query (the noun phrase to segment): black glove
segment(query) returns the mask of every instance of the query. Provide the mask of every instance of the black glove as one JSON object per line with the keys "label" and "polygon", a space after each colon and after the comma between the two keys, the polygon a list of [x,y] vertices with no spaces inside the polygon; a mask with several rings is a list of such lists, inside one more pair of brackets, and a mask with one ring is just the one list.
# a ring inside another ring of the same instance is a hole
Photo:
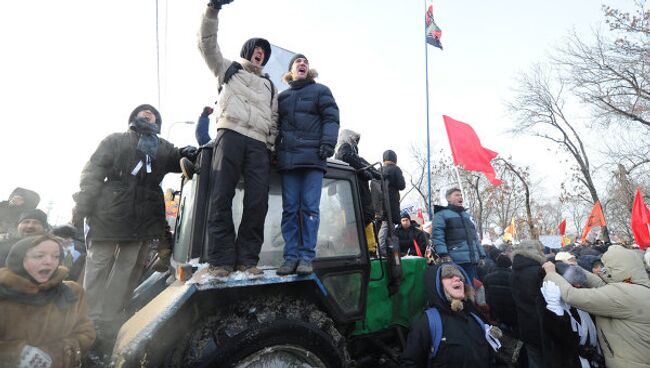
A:
{"label": "black glove", "polygon": [[372,179],[381,180],[381,174],[376,169],[372,168],[370,168],[369,171],[372,177]]}
{"label": "black glove", "polygon": [[198,154],[198,149],[195,147],[191,146],[187,146],[180,149],[180,153],[181,157],[185,157],[189,159],[190,161],[194,162],[195,159]]}
{"label": "black glove", "polygon": [[366,169],[365,169],[360,172],[362,179],[368,181],[373,179],[373,176],[370,170]]}
{"label": "black glove", "polygon": [[319,156],[321,160],[324,160],[328,158],[333,156],[334,152],[334,148],[332,145],[328,144],[321,144],[319,148]]}
{"label": "black glove", "polygon": [[76,206],[72,209],[72,214],[71,223],[75,228],[80,229],[82,230],[82,234],[83,234],[83,227],[84,219],[86,216],[85,214],[80,212]]}
{"label": "black glove", "polygon": [[210,7],[214,9],[221,9],[222,5],[225,5],[233,1],[231,0],[210,0],[209,4],[208,2],[208,7]]}
{"label": "black glove", "polygon": [[212,107],[206,106],[203,110],[201,114],[202,117],[206,117],[212,114],[214,110]]}

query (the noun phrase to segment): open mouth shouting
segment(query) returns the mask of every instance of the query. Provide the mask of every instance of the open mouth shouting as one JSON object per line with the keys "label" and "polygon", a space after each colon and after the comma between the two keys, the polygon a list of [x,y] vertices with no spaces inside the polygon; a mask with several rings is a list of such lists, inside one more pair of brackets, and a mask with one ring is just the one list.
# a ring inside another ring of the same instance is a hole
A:
{"label": "open mouth shouting", "polygon": [[253,51],[253,54],[251,60],[252,63],[257,66],[261,66],[264,61],[265,55],[264,51],[263,49],[259,47],[255,47]]}

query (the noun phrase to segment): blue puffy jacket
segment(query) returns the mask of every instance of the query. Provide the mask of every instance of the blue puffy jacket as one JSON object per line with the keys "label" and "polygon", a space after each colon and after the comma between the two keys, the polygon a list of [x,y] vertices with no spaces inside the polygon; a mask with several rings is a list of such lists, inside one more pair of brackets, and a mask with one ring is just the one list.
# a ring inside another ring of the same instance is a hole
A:
{"label": "blue puffy jacket", "polygon": [[471,263],[478,263],[481,258],[485,258],[486,254],[478,239],[476,228],[469,215],[463,207],[451,205],[445,207],[436,206],[432,234],[432,241],[438,255],[449,255],[456,264]]}
{"label": "blue puffy jacket", "polygon": [[276,143],[278,163],[278,170],[283,171],[301,168],[317,168],[325,170],[327,162],[319,157],[319,149],[322,143],[335,147],[337,141],[339,126],[339,111],[336,103],[329,88],[310,79],[290,81],[290,88],[282,92],[278,97],[279,123],[279,132]]}

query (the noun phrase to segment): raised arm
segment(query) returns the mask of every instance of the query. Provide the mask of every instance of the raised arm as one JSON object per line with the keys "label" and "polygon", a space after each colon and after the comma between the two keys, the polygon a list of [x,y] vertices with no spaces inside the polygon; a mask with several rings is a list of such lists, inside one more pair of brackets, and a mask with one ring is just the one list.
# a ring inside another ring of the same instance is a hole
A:
{"label": "raised arm", "polygon": [[199,40],[198,47],[208,67],[217,78],[220,84],[223,82],[225,72],[232,62],[223,57],[217,41],[218,23],[218,18],[219,10],[208,7],[204,15],[203,16],[199,34]]}

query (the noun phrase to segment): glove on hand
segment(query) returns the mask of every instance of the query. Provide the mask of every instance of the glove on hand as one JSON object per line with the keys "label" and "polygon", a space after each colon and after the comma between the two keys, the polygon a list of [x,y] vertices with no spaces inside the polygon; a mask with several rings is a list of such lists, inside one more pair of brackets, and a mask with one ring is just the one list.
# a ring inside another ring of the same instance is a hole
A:
{"label": "glove on hand", "polygon": [[195,159],[198,154],[198,149],[195,147],[191,146],[187,146],[182,148],[179,150],[181,157],[185,157],[194,162]]}
{"label": "glove on hand", "polygon": [[544,281],[543,285],[540,289],[543,296],[547,304],[546,309],[554,313],[559,316],[564,315],[564,304],[561,300],[561,291],[558,285],[551,281]]}
{"label": "glove on hand", "polygon": [[208,7],[210,7],[214,9],[221,9],[222,5],[225,5],[233,1],[231,0],[210,0],[209,4],[208,2]]}
{"label": "glove on hand", "polygon": [[201,115],[202,116],[208,116],[212,114],[214,110],[212,107],[207,106],[205,107],[204,107],[202,112]]}
{"label": "glove on hand", "polygon": [[440,262],[443,263],[453,263],[453,259],[448,255],[443,255],[441,256],[440,257]]}
{"label": "glove on hand", "polygon": [[334,152],[334,148],[332,145],[326,144],[321,144],[319,148],[319,156],[321,160],[324,160],[328,158],[333,156]]}
{"label": "glove on hand", "polygon": [[47,353],[40,349],[36,347],[28,345],[25,345],[20,355],[20,360],[17,368],[50,368],[53,362],[51,358]]}
{"label": "glove on hand", "polygon": [[372,177],[372,179],[381,180],[382,178],[380,172],[373,168],[370,168],[369,171]]}

